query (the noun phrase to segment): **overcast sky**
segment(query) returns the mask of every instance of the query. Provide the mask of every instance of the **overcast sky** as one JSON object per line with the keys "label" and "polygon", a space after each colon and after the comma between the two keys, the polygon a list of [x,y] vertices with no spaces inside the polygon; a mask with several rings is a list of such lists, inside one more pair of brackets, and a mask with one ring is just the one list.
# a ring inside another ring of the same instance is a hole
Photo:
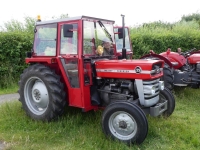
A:
{"label": "overcast sky", "polygon": [[186,15],[194,13],[200,12],[200,0],[121,0],[123,1],[117,0],[71,0],[1,0],[0,7],[0,25],[12,19],[16,19],[22,22],[25,16],[36,17],[38,14],[41,15],[41,19],[46,20],[51,19],[52,16],[59,16],[62,14],[69,14],[70,17],[72,17],[84,15],[94,17],[107,19],[115,21],[117,25],[121,25],[121,14],[125,15],[125,25],[130,26],[156,21],[173,22],[179,21],[183,15]]}

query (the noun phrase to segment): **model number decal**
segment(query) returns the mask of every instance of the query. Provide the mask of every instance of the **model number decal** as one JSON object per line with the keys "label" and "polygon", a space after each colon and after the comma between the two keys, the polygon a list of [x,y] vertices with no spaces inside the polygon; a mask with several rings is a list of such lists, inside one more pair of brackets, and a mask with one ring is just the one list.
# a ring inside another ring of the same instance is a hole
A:
{"label": "model number decal", "polygon": [[95,71],[100,72],[105,72],[118,73],[135,73],[140,74],[138,73],[145,74],[150,74],[151,72],[152,71],[147,71],[139,69],[136,71],[136,69],[134,70],[121,70],[107,69],[98,69]]}
{"label": "model number decal", "polygon": [[131,70],[119,70],[105,69],[98,69],[95,71],[100,72],[116,72],[125,73],[129,73],[130,72],[131,73],[135,73]]}

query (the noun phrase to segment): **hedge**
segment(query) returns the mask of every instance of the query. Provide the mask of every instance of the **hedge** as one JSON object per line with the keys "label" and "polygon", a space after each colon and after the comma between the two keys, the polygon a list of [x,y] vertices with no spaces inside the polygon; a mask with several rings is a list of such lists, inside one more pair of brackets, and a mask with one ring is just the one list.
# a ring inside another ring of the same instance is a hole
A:
{"label": "hedge", "polygon": [[31,33],[22,32],[24,33],[16,32],[0,32],[0,80],[0,88],[8,87],[11,83],[16,82],[19,80],[19,76],[22,72],[25,67],[26,67],[25,60],[25,53],[26,51],[30,51],[32,47],[33,35],[29,34]]}
{"label": "hedge", "polygon": [[164,27],[157,27],[151,28],[153,27],[147,27],[131,28],[130,33],[131,31],[131,40],[133,48],[133,51],[135,58],[139,58],[145,54],[149,53],[149,50],[153,50],[157,53],[160,53],[167,50],[168,47],[170,47],[172,51],[176,51],[178,47],[181,47],[182,51],[186,51],[191,49],[194,48],[200,49],[200,28],[198,23],[194,22],[183,22],[175,24],[173,26],[162,28]]}
{"label": "hedge", "polygon": [[181,47],[183,51],[185,51],[194,48],[200,49],[200,33],[191,33],[191,34],[187,36],[177,35],[179,34],[174,34],[170,33],[172,34],[158,35],[143,35],[145,36],[137,35],[132,35],[131,38],[134,54],[136,58],[137,58],[145,54],[149,53],[149,50],[153,50],[157,53],[162,53],[160,52],[166,51],[167,48],[170,47],[172,51],[176,51],[178,47]]}

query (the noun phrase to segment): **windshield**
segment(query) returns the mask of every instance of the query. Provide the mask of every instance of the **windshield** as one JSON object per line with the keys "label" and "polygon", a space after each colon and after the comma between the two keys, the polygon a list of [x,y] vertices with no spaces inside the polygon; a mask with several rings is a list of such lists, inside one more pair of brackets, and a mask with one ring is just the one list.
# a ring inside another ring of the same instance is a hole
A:
{"label": "windshield", "polygon": [[[118,38],[118,34],[115,34],[116,47],[117,51],[118,52],[122,52],[123,44],[123,38],[121,39]],[[129,37],[128,28],[125,28],[125,47],[127,51],[131,51],[130,46],[130,41]],[[118,31],[118,28],[114,28],[115,33],[119,32]]]}
{"label": "windshield", "polygon": [[[84,31],[83,36],[84,34],[83,41],[83,45],[84,55],[94,55],[101,56],[112,55],[114,54],[113,45],[114,44],[116,44],[113,41],[114,37],[113,26],[112,24],[104,23],[100,22],[102,21],[94,22],[88,21],[84,21]],[[99,51],[100,53],[98,53]],[[100,51],[101,49],[101,52]]]}

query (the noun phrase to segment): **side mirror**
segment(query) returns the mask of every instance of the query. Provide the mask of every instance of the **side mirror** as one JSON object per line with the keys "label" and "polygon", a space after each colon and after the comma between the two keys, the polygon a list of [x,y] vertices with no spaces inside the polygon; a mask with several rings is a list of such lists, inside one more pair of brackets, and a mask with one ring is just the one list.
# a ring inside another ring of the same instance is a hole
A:
{"label": "side mirror", "polygon": [[63,29],[63,33],[64,37],[67,37],[72,38],[73,36],[73,25],[71,24],[64,24]]}
{"label": "side mirror", "polygon": [[123,38],[123,28],[118,28],[118,38],[121,39]]}

